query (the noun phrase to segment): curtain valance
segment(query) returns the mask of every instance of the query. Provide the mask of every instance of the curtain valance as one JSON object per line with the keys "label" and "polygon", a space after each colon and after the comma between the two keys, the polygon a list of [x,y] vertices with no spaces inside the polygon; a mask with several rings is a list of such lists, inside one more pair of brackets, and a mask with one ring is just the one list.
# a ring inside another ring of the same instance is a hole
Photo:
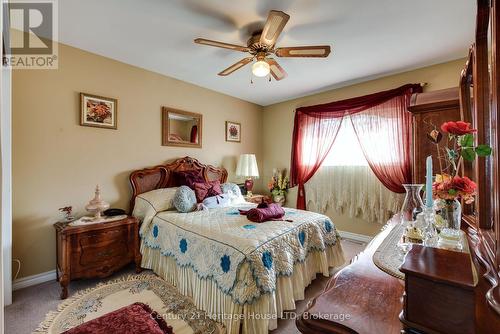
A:
{"label": "curtain valance", "polygon": [[308,117],[331,118],[342,118],[346,113],[353,114],[360,112],[388,101],[393,98],[403,95],[423,92],[420,84],[407,84],[400,87],[393,89],[353,98],[322,104],[310,106],[302,107],[296,109],[296,116],[302,114],[307,115]]}

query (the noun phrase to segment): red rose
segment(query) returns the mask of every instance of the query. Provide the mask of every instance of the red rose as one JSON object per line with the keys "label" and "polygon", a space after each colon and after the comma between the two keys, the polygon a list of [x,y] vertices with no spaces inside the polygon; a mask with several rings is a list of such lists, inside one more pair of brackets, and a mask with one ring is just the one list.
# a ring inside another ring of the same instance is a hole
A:
{"label": "red rose", "polygon": [[441,130],[444,132],[454,135],[463,135],[473,133],[477,131],[478,130],[470,128],[471,124],[466,122],[460,121],[455,121],[457,122],[449,121],[451,122],[446,122],[441,125]]}
{"label": "red rose", "polygon": [[464,194],[471,194],[475,193],[477,187],[476,183],[471,180],[467,177],[465,176],[463,177],[455,176],[452,181],[451,184],[451,188],[452,188]]}
{"label": "red rose", "polygon": [[434,198],[438,198],[446,200],[453,200],[459,198],[463,199],[467,203],[472,203],[476,194],[477,184],[471,180],[467,177],[461,177],[459,176],[451,177],[447,175],[442,176],[438,174],[439,178],[436,177],[437,181],[433,183],[433,194]]}

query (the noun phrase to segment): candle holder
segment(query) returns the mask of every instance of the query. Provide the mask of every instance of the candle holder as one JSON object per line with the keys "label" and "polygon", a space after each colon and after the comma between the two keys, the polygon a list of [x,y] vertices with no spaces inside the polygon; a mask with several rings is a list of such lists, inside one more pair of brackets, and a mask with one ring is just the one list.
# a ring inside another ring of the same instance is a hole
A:
{"label": "candle holder", "polygon": [[425,223],[423,231],[424,239],[424,245],[431,247],[436,247],[438,242],[438,234],[435,225],[435,220],[436,214],[433,208],[425,207],[423,213]]}

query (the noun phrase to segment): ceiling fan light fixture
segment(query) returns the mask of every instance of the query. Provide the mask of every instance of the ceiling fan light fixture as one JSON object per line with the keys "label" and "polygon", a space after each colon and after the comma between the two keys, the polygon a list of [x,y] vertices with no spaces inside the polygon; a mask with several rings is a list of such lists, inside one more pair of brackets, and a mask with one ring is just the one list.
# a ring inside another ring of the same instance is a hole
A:
{"label": "ceiling fan light fixture", "polygon": [[259,60],[252,65],[252,72],[255,76],[259,77],[263,77],[267,76],[270,72],[270,67],[268,63],[263,60]]}

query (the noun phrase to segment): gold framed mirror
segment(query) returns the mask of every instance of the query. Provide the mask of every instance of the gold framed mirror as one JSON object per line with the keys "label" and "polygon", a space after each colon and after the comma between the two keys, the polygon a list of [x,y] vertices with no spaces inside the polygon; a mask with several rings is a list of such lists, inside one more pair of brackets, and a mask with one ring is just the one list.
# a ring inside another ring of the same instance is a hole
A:
{"label": "gold framed mirror", "polygon": [[195,148],[202,148],[202,122],[203,116],[200,114],[166,107],[162,107],[162,145],[165,146],[190,147]]}

